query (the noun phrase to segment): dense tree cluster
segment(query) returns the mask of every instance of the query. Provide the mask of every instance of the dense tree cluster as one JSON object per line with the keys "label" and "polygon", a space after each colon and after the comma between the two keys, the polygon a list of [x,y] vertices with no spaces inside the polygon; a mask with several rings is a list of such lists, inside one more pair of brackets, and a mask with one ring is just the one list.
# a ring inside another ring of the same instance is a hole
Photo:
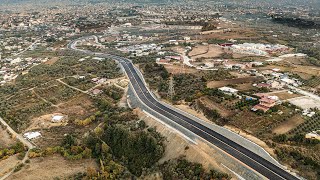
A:
{"label": "dense tree cluster", "polygon": [[2,160],[8,158],[8,157],[18,153],[21,153],[25,151],[26,149],[22,143],[20,142],[18,142],[13,145],[7,148],[0,148],[0,160]]}
{"label": "dense tree cluster", "polygon": [[157,58],[158,58],[162,57],[156,54],[151,54],[148,56],[134,57],[130,58],[134,64],[147,63],[155,63]]}
{"label": "dense tree cluster", "polygon": [[43,101],[39,99],[33,94],[32,93],[27,91],[27,92],[22,93],[18,93],[12,94],[12,98],[5,100],[0,101],[0,117],[1,117],[13,128],[18,132],[27,127],[29,122],[27,118],[32,116],[34,115],[38,115],[50,109],[51,108],[51,104]]}
{"label": "dense tree cluster", "polygon": [[161,171],[163,175],[163,179],[198,179],[211,180],[215,179],[224,180],[229,179],[231,178],[227,174],[218,172],[214,170],[212,170],[209,172],[205,172],[201,164],[188,162],[188,161],[183,158],[180,157],[179,159],[171,160],[166,162],[160,166],[160,171]]}
{"label": "dense tree cluster", "polygon": [[207,81],[218,81],[222,80],[231,79],[235,77],[233,76],[232,76],[228,70],[220,69],[216,71],[205,71],[200,73],[202,74],[200,74],[203,79]]}
{"label": "dense tree cluster", "polygon": [[107,87],[103,89],[103,94],[104,94],[116,101],[120,100],[123,95],[124,91],[121,89],[115,86],[107,86]]}
{"label": "dense tree cluster", "polygon": [[105,132],[102,138],[111,148],[112,152],[114,156],[120,159],[127,164],[128,169],[135,175],[140,176],[143,168],[149,168],[157,162],[162,156],[164,152],[164,148],[162,143],[154,137],[147,133],[143,131],[137,132],[138,133],[133,133],[123,128],[115,126],[110,126],[105,129]]}
{"label": "dense tree cluster", "polygon": [[87,147],[83,145],[79,144],[73,136],[68,134],[64,139],[62,144],[61,146],[49,147],[45,148],[47,149],[31,149],[28,155],[29,158],[33,158],[40,157],[49,156],[55,154],[59,154],[65,158],[69,160],[78,160],[86,158],[90,158],[92,155],[92,150]]}
{"label": "dense tree cluster", "polygon": [[[301,148],[290,147],[286,146],[288,147],[281,147],[276,149],[275,152],[276,153],[278,158],[283,161],[289,164],[293,168],[298,169],[305,172],[306,178],[311,179],[319,179],[320,175],[320,163],[319,155],[307,151]],[[314,151],[318,151],[319,153],[319,148],[320,146],[319,146],[315,148],[314,147]],[[313,173],[308,173],[308,172],[312,172]]]}
{"label": "dense tree cluster", "polygon": [[146,80],[152,90],[153,89],[158,90],[161,96],[165,97],[168,89],[168,80],[170,75],[163,65],[160,65],[156,63],[148,63],[140,65],[143,72],[145,80]]}
{"label": "dense tree cluster", "polygon": [[173,98],[174,101],[185,100],[190,102],[195,99],[201,96],[202,89],[203,90],[206,86],[206,80],[200,77],[198,77],[192,74],[176,74],[178,75],[174,75],[174,84],[175,94]]}
{"label": "dense tree cluster", "polygon": [[318,110],[316,114],[310,118],[308,118],[301,124],[295,128],[290,131],[289,133],[292,134],[308,133],[312,131],[320,129],[320,111]]}

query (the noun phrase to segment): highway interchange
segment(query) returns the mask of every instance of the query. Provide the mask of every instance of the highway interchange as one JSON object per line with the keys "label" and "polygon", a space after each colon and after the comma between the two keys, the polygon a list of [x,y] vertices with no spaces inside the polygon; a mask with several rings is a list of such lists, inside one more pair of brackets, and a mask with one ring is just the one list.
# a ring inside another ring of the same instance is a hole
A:
{"label": "highway interchange", "polygon": [[126,58],[109,54],[97,53],[92,52],[87,50],[81,50],[76,48],[76,43],[80,40],[82,40],[89,37],[85,37],[72,42],[68,46],[68,48],[77,51],[90,55],[95,55],[101,57],[114,59],[120,63],[129,79],[135,93],[137,97],[144,105],[163,116],[171,120],[212,144],[238,160],[255,171],[259,173],[265,177],[272,180],[283,179],[293,180],[300,179],[287,171],[276,165],[266,160],[253,152],[233,141],[203,125],[176,111],[169,106],[165,106],[153,97],[141,78],[139,76],[136,69],[130,60]]}

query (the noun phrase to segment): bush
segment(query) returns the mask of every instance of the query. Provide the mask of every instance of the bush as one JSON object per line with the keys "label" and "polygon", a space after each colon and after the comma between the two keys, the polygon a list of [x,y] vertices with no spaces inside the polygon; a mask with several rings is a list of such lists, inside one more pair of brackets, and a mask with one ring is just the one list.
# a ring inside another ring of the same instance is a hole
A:
{"label": "bush", "polygon": [[229,179],[231,178],[227,174],[219,172],[215,170],[209,170],[211,171],[207,174],[201,164],[188,162],[185,158],[181,157],[180,158],[172,160],[166,161],[164,164],[160,165],[160,171],[161,171],[163,175],[163,179]]}
{"label": "bush", "polygon": [[143,131],[138,132],[137,134],[129,133],[129,131],[123,128],[115,126],[111,126],[106,129],[104,134],[101,139],[106,142],[111,149],[112,153],[115,157],[123,159],[123,161],[128,163],[128,168],[134,175],[140,176],[143,168],[149,168],[157,162],[162,156],[164,152],[164,148],[162,143],[157,141],[154,137]]}
{"label": "bush", "polygon": [[70,148],[72,146],[76,144],[76,141],[75,137],[69,134],[67,134],[64,138],[62,144],[62,146],[66,148]]}

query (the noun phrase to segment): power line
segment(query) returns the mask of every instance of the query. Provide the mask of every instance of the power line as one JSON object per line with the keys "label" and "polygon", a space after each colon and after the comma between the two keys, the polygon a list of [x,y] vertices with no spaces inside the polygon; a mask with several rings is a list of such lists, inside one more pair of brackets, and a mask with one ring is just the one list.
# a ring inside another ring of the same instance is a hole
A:
{"label": "power line", "polygon": [[174,81],[173,76],[170,76],[169,85],[168,91],[168,95],[171,100],[173,100],[173,96],[175,95],[174,86]]}

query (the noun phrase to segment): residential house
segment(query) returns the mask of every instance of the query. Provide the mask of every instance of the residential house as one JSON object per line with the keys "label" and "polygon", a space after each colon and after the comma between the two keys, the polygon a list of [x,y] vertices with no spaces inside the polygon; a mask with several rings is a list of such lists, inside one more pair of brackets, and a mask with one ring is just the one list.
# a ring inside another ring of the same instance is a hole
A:
{"label": "residential house", "polygon": [[277,105],[277,101],[279,100],[277,96],[268,96],[261,94],[255,94],[260,97],[259,102],[260,103],[256,105],[250,110],[254,111],[261,110],[264,112],[267,112],[268,110],[276,105]]}
{"label": "residential house", "polygon": [[314,131],[309,133],[305,135],[305,138],[310,139],[315,139],[320,140],[320,130],[316,131]]}
{"label": "residential house", "polygon": [[231,94],[236,95],[238,92],[238,90],[233,88],[227,87],[223,87],[219,88],[219,90],[227,94],[230,94],[233,95]]}

